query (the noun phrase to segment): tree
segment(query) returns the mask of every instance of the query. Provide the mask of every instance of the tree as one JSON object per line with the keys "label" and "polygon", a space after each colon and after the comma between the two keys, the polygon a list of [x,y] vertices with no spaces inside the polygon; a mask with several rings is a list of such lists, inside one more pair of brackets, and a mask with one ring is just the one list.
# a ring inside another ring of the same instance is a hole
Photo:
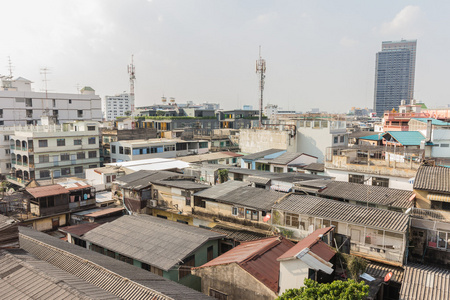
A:
{"label": "tree", "polygon": [[161,110],[158,110],[156,113],[157,116],[165,116],[165,112]]}
{"label": "tree", "polygon": [[282,295],[277,298],[277,300],[315,300],[313,299],[322,300],[361,300],[367,297],[369,288],[368,285],[363,282],[359,283],[353,280],[343,281],[337,280],[330,283],[319,283],[310,279],[304,279],[304,286],[299,289],[290,289],[285,291]]}
{"label": "tree", "polygon": [[222,170],[218,170],[218,174],[219,180],[220,183],[224,183],[224,182],[228,181],[228,170],[226,169],[220,169]]}

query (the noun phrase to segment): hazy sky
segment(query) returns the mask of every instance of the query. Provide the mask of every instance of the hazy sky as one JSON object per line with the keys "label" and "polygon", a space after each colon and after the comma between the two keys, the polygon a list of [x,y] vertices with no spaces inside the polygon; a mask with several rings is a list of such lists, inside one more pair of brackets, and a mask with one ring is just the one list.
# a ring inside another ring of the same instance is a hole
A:
{"label": "hazy sky", "polygon": [[450,104],[449,76],[450,66],[450,1],[260,1],[238,1],[144,0],[29,1],[11,0],[2,2],[0,13],[3,39],[0,43],[0,75],[8,74],[8,55],[13,63],[13,75],[33,80],[36,92],[44,88],[39,68],[46,67],[50,69],[48,89],[57,92],[77,92],[76,84],[92,86],[101,97],[129,91],[127,68],[133,53],[136,67],[136,106],[159,103],[162,95],[176,98],[178,102],[217,102],[227,109],[249,104],[258,107],[258,80],[254,69],[260,46],[267,63],[265,103],[277,104],[286,109],[305,111],[315,107],[332,112],[346,112],[351,106],[372,107],[375,66],[375,53],[379,51],[383,40],[417,39],[415,98],[433,107]]}

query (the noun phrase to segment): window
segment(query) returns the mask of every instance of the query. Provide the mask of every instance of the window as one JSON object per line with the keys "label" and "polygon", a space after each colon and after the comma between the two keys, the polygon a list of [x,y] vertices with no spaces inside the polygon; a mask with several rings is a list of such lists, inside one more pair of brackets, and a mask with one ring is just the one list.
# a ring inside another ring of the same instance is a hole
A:
{"label": "window", "polygon": [[111,147],[111,153],[114,154],[116,153],[116,147],[117,146],[113,145]]}
{"label": "window", "polygon": [[349,175],[348,181],[352,183],[364,184],[364,175],[350,174]]}
{"label": "window", "polygon": [[60,156],[60,160],[62,161],[66,161],[70,160],[70,155],[67,153],[61,153]]}
{"label": "window", "polygon": [[74,139],[74,145],[82,145],[82,139]]}
{"label": "window", "polygon": [[125,147],[124,150],[124,154],[126,155],[130,155],[131,154],[131,150],[130,147]]}
{"label": "window", "polygon": [[96,138],[94,137],[90,137],[88,140],[88,144],[95,144],[96,142]]}
{"label": "window", "polygon": [[208,142],[200,142],[199,144],[199,148],[208,148]]}
{"label": "window", "polygon": [[85,152],[77,152],[77,159],[85,159]]}
{"label": "window", "polygon": [[3,118],[3,109],[0,109],[0,118]]}
{"label": "window", "polygon": [[338,137],[336,137],[338,136],[334,137],[334,142],[335,144],[338,143]]}
{"label": "window", "polygon": [[111,181],[111,176],[106,176],[106,183],[110,183]]}
{"label": "window", "polygon": [[55,107],[56,107],[56,100],[54,99],[52,99],[52,106]]}
{"label": "window", "polygon": [[41,170],[40,173],[40,178],[49,178],[50,176],[50,171],[48,170]]}
{"label": "window", "polygon": [[80,118],[83,117],[83,110],[78,110],[77,112],[77,116]]}
{"label": "window", "polygon": [[89,165],[89,168],[97,168],[97,165],[95,164],[91,165]]}
{"label": "window", "polygon": [[233,216],[237,216],[238,214],[238,208],[236,207],[232,207],[232,214]]}
{"label": "window", "polygon": [[53,110],[53,116],[57,117],[59,113],[58,114],[58,110]]}
{"label": "window", "polygon": [[88,153],[88,157],[91,158],[96,158],[97,156],[97,151],[89,151]]}
{"label": "window", "polygon": [[123,149],[124,147],[123,146],[119,146],[119,154],[123,154],[124,153]]}
{"label": "window", "polygon": [[177,143],[176,146],[176,150],[178,151],[187,150],[187,143]]}
{"label": "window", "polygon": [[57,139],[57,146],[65,146],[65,139]]}
{"label": "window", "polygon": [[7,169],[11,169],[11,163],[6,163],[6,167]]}
{"label": "window", "polygon": [[227,294],[224,293],[214,289],[210,288],[209,291],[209,296],[210,296],[216,299],[221,300],[228,300],[228,298]]}
{"label": "window", "polygon": [[286,213],[285,220],[285,225],[288,226],[292,227],[299,228],[299,215],[297,214],[290,213]]}
{"label": "window", "polygon": [[389,178],[383,178],[377,177],[373,177],[372,180],[372,185],[375,186],[389,187]]}
{"label": "window", "polygon": [[72,100],[71,99],[68,100],[70,105],[71,103],[72,105]]}
{"label": "window", "polygon": [[344,136],[340,136],[340,142],[343,143],[344,143],[345,137]]}
{"label": "window", "polygon": [[26,98],[25,101],[25,106],[28,107],[32,107],[32,99],[30,98]]}
{"label": "window", "polygon": [[74,169],[75,174],[79,174],[83,173],[83,166],[76,166]]}
{"label": "window", "polygon": [[48,141],[46,140],[39,140],[39,147],[48,147]]}
{"label": "window", "polygon": [[8,135],[4,135],[4,141],[9,141],[10,140],[10,136]]}
{"label": "window", "polygon": [[94,126],[87,126],[87,130],[90,131],[95,131],[96,127]]}
{"label": "window", "polygon": [[48,163],[49,161],[49,155],[39,155],[39,163]]}
{"label": "window", "polygon": [[190,271],[192,267],[195,267],[195,254],[184,259],[184,263],[179,266],[179,279],[191,274],[191,271]]}
{"label": "window", "polygon": [[441,147],[449,147],[450,145],[450,144],[444,144],[444,143],[439,146]]}
{"label": "window", "polygon": [[69,168],[62,168],[61,171],[62,176],[70,175],[71,173],[71,169]]}
{"label": "window", "polygon": [[5,153],[6,155],[10,154],[10,149],[5,149]]}
{"label": "window", "polygon": [[209,246],[207,249],[207,262],[211,261],[214,257],[213,246]]}

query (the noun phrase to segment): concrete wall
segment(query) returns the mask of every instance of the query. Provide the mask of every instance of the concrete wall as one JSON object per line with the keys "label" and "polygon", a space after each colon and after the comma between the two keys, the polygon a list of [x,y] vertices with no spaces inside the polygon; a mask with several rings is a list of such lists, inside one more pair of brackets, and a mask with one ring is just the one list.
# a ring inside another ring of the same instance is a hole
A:
{"label": "concrete wall", "polygon": [[279,294],[281,295],[285,290],[295,288],[299,288],[304,286],[304,279],[308,277],[309,267],[305,263],[298,259],[292,259],[294,260],[282,261],[280,263],[280,268],[279,283],[280,289]]}
{"label": "concrete wall", "polygon": [[264,299],[269,300],[274,300],[278,295],[275,293],[262,283],[233,262],[232,264],[224,265],[193,270],[193,272],[202,278],[201,287],[201,291],[205,294],[209,295],[211,288],[227,295],[229,300],[247,299],[248,300],[260,300]]}
{"label": "concrete wall", "polygon": [[273,148],[282,149],[287,149],[289,142],[288,131],[270,130],[248,129],[241,129],[239,132],[239,145],[242,152],[247,153],[253,153],[262,151]]}
{"label": "concrete wall", "polygon": [[28,225],[32,224],[33,228],[39,231],[47,231],[52,230],[52,219],[57,218],[59,218],[59,226],[63,226],[67,225],[66,214],[63,214],[59,215],[45,218],[32,220],[28,221],[24,221],[24,225]]}

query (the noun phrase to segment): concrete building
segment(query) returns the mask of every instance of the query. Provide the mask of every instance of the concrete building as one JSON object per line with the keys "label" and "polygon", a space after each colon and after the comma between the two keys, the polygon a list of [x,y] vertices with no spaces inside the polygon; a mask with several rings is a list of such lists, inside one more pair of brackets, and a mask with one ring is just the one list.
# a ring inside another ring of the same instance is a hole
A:
{"label": "concrete building", "polygon": [[0,101],[2,104],[0,111],[0,125],[12,126],[13,125],[34,125],[39,123],[43,115],[55,117],[57,123],[62,123],[71,122],[75,120],[87,120],[102,121],[101,100],[99,96],[95,95],[95,91],[89,87],[85,87],[81,90],[81,94],[57,93],[36,92],[32,91],[31,84],[32,82],[21,77],[14,80],[6,80],[2,79],[2,85],[0,88]]}
{"label": "concrete building", "polygon": [[127,140],[111,142],[110,145],[110,152],[111,162],[122,162],[147,159],[152,158],[175,158],[179,156],[183,156],[193,154],[203,154],[209,152],[208,141],[187,141],[175,139],[149,139],[147,140]]}
{"label": "concrete building", "polygon": [[10,155],[12,166],[13,175],[8,177],[10,181],[16,184],[23,185],[30,180],[37,179],[35,180],[63,177],[69,177],[75,175],[79,177],[84,177],[84,170],[88,168],[94,168],[99,167],[100,162],[99,153],[99,131],[97,122],[76,121],[71,123],[67,123],[60,125],[52,124],[21,126],[16,127],[14,133],[10,138]]}
{"label": "concrete building", "polygon": [[103,117],[105,121],[114,120],[118,117],[126,116],[128,112],[131,112],[131,104],[132,100],[130,94],[126,93],[118,94],[114,96],[106,96],[102,102],[102,107]]}
{"label": "concrete building", "polygon": [[376,58],[375,88],[374,105],[374,109],[379,117],[387,110],[398,109],[402,99],[408,101],[413,100],[414,94],[415,60],[416,56],[416,50],[417,40],[402,40],[400,41],[386,41],[382,43],[382,51],[377,53]]}

